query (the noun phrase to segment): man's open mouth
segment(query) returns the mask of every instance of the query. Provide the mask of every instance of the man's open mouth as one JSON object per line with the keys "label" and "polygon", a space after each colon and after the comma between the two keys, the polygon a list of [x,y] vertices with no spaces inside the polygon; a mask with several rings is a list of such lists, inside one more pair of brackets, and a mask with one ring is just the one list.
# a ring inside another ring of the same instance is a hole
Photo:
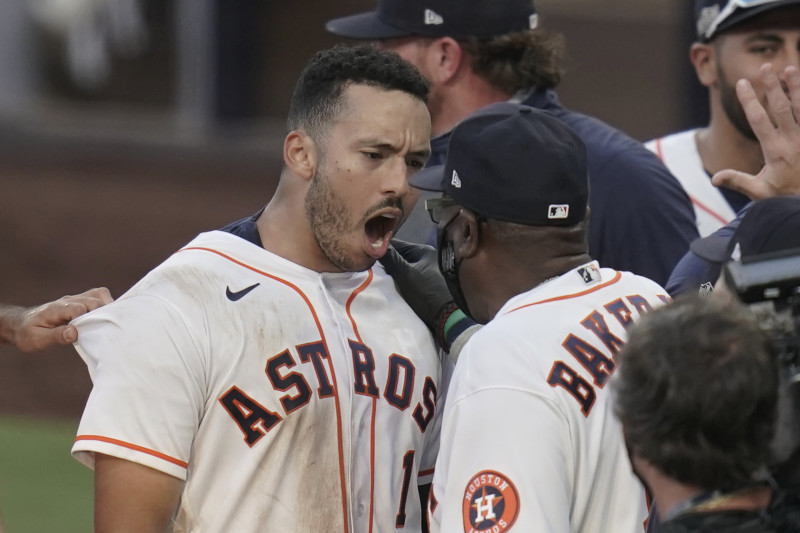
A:
{"label": "man's open mouth", "polygon": [[396,210],[393,210],[381,213],[367,220],[365,224],[365,231],[367,243],[367,250],[368,255],[378,258],[383,256],[388,248],[389,241],[397,228],[401,219],[401,213]]}

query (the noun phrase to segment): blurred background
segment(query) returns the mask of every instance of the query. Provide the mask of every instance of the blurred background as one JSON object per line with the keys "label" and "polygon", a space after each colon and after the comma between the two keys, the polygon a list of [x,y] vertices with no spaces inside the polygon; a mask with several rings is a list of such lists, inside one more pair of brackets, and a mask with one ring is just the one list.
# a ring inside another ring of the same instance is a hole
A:
{"label": "blurred background", "polygon": [[[289,2],[241,0],[1,0],[0,11],[0,301],[26,306],[105,284],[115,297],[196,234],[251,214],[270,198],[278,177],[285,116],[294,81],[311,54],[340,41],[323,30],[327,19],[374,8],[374,0],[293,0]],[[596,116],[642,140],[703,123],[707,118],[705,95],[695,80],[687,56],[693,32],[692,0],[536,0],[541,25],[564,33],[568,46],[567,74],[557,92],[567,106]],[[71,459],[68,451],[91,383],[82,362],[70,346],[27,356],[0,346],[0,511],[8,533],[91,530],[91,473]]]}

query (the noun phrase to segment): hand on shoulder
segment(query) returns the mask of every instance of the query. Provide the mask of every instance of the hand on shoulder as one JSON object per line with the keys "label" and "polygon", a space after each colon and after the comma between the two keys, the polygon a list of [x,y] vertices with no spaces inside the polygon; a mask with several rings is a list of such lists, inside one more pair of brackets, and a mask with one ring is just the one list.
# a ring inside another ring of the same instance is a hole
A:
{"label": "hand on shoulder", "polygon": [[15,306],[0,306],[0,342],[13,345],[23,352],[35,352],[57,344],[68,344],[77,341],[77,329],[69,323],[72,319],[114,301],[106,287],[92,289],[77,295],[68,295],[54,301],[36,307],[26,308]]}

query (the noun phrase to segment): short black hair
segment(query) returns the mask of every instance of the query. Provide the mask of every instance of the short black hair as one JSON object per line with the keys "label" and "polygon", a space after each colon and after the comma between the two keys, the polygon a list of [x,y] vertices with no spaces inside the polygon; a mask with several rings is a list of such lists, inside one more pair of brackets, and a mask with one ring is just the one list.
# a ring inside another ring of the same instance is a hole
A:
{"label": "short black hair", "polygon": [[327,127],[341,110],[343,92],[349,84],[362,84],[382,89],[403,91],[426,103],[429,91],[429,84],[414,66],[393,52],[368,45],[350,46],[338,45],[315,54],[301,74],[293,92],[287,122],[288,130],[302,130],[313,138],[318,139],[323,136]]}
{"label": "short black hair", "polygon": [[710,490],[728,490],[754,481],[754,474],[766,466],[775,423],[779,385],[777,351],[768,336],[749,312],[740,304],[724,303],[692,295],[650,312],[630,332],[629,340],[618,355],[618,367],[614,379],[615,409],[622,423],[626,442],[632,456],[644,459],[671,479]]}

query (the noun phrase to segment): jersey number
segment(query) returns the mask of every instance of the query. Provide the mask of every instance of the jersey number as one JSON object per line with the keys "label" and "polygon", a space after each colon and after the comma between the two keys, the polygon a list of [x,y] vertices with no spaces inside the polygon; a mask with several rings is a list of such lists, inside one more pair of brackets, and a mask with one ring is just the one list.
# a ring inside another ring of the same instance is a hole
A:
{"label": "jersey number", "polygon": [[406,509],[408,494],[410,486],[411,476],[414,462],[415,450],[409,450],[405,455],[403,459],[403,481],[399,509],[396,519],[396,527],[399,528],[404,527],[406,520]]}

